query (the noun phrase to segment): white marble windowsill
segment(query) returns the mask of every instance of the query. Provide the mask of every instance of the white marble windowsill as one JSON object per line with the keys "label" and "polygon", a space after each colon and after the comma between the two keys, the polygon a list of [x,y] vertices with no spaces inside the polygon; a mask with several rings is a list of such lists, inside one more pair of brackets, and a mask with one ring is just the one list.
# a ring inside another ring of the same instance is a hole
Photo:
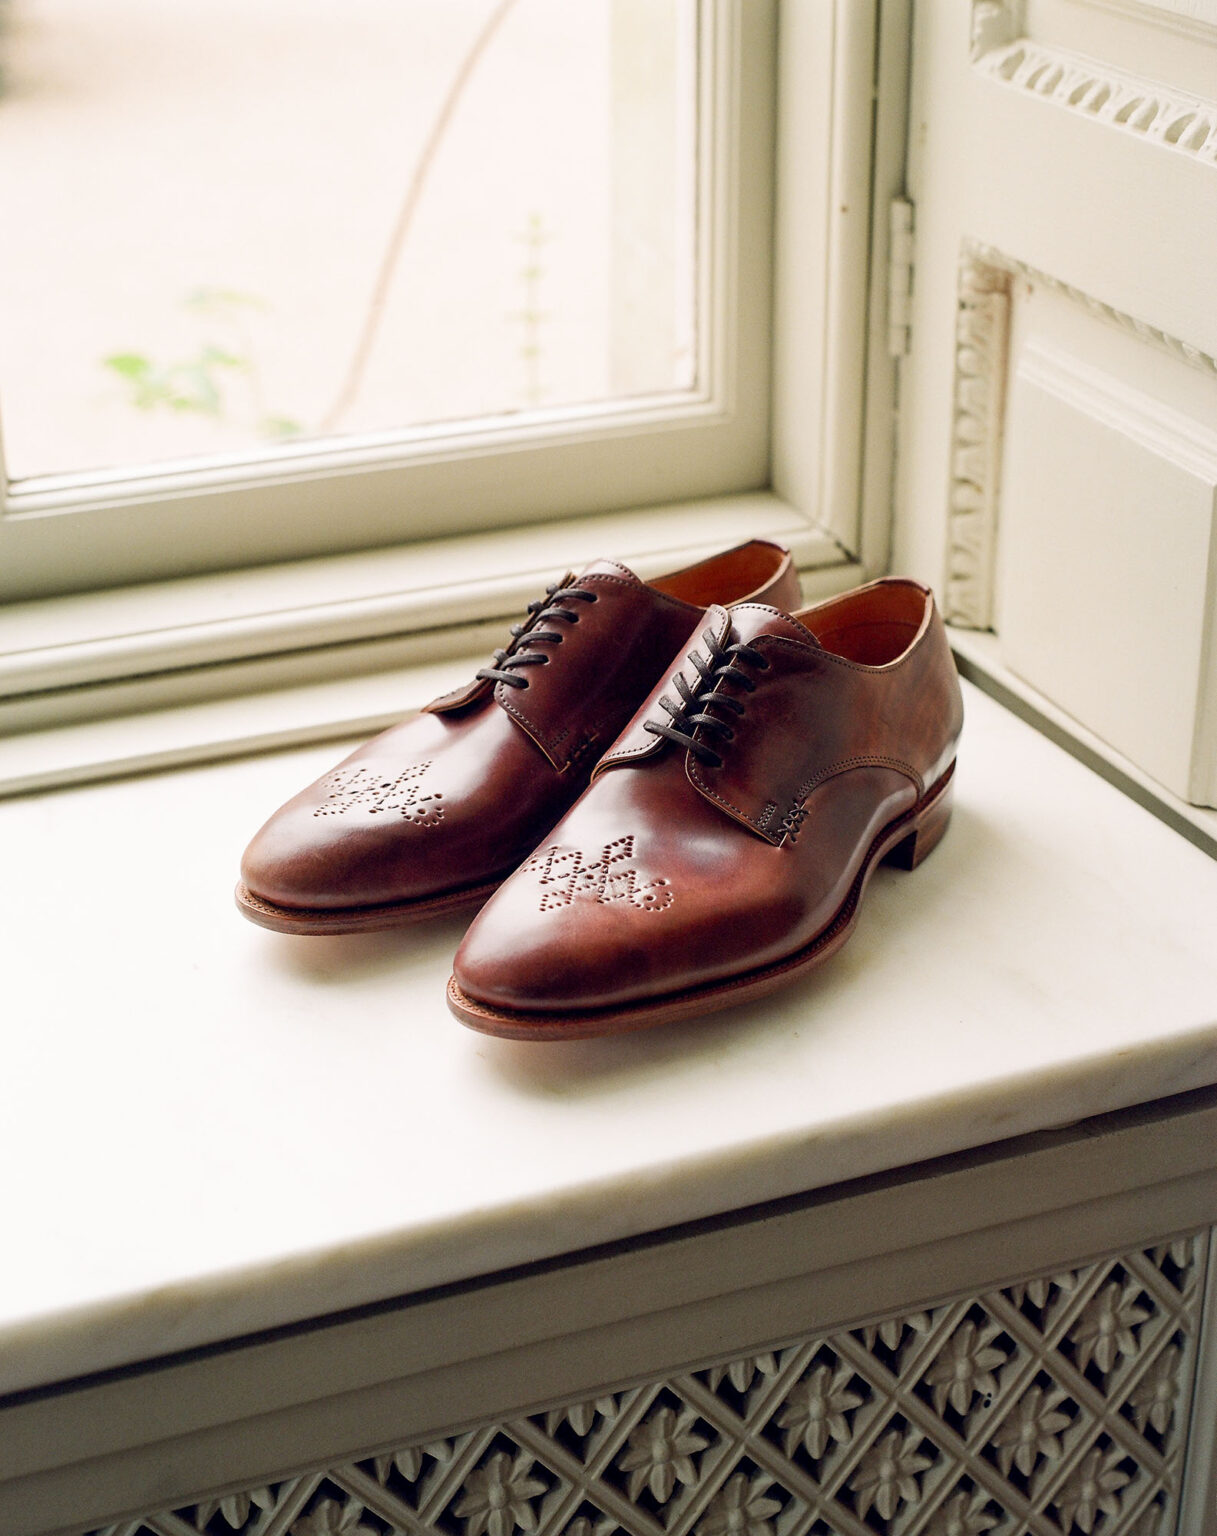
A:
{"label": "white marble windowsill", "polygon": [[762,1005],[618,1040],[527,1046],[467,1033],[446,1014],[442,990],[463,922],[447,920],[388,935],[298,940],[253,929],[235,913],[230,894],[241,846],[268,811],[337,756],[332,745],[12,800],[0,806],[0,924],[6,1021],[0,1153],[6,1177],[4,1262],[0,1266],[0,1391],[47,1383],[533,1260],[1217,1082],[1217,864],[997,704],[969,687],[956,817],[943,846],[915,874],[878,873],[853,941],[819,974]]}

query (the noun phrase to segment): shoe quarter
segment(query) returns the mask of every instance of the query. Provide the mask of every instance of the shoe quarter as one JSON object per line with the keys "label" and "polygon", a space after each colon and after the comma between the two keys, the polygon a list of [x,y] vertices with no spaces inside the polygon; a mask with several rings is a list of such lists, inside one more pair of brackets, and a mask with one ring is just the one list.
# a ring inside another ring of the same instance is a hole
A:
{"label": "shoe quarter", "polygon": [[[495,685],[493,681],[476,677],[468,682],[424,705],[421,711],[425,713],[445,713],[460,709],[487,696]],[[511,656],[528,643],[528,636],[541,622],[539,613],[526,613],[518,626],[519,634],[513,636],[502,652],[504,658]],[[576,580],[575,574],[569,571],[557,583],[558,587],[566,587]]]}
{"label": "shoe quarter", "polygon": [[677,655],[671,659],[651,691],[614,743],[597,764],[593,774],[593,780],[612,768],[638,762],[654,756],[669,746],[664,738],[646,730],[646,722],[670,723],[670,718],[658,701],[665,695],[679,705],[681,698],[675,682],[675,674],[680,673],[691,692],[695,692],[701,687],[702,677],[689,655],[695,649],[705,654],[704,634],[708,631],[719,646],[726,644],[731,622],[727,610],[718,605],[711,605],[686,635]]}
{"label": "shoe quarter", "polygon": [[919,797],[949,764],[962,721],[958,685],[944,636],[938,644],[931,624],[899,661],[883,668],[868,667],[780,636],[767,635],[750,642],[771,661],[769,671],[758,675],[756,691],[745,698],[745,714],[732,724],[735,734],[731,742],[705,741],[723,757],[721,768],[701,761],[691,752],[686,755],[686,774],[697,790],[773,844],[781,842],[815,787],[840,773],[866,766],[890,767],[908,776]]}
{"label": "shoe quarter", "polygon": [[648,694],[699,617],[698,610],[644,586],[612,575],[598,573],[580,578],[578,584],[597,592],[597,603],[578,606],[578,624],[562,627],[563,642],[548,649],[549,663],[529,668],[527,689],[514,689],[500,682],[494,694],[501,707],[516,720],[560,770],[609,744]]}

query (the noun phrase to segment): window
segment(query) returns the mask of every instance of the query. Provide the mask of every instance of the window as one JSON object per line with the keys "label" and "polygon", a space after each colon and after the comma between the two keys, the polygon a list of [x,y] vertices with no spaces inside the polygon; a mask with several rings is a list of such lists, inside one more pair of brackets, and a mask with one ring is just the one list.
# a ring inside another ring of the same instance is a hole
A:
{"label": "window", "polygon": [[[642,283],[627,262],[620,301],[652,303],[641,329],[677,369],[620,378],[613,396],[585,387],[479,419],[352,426],[344,435],[287,437],[177,462],[150,455],[134,467],[15,476],[0,521],[0,703],[1,751],[17,765],[0,782],[27,786],[366,728],[410,705],[396,668],[475,652],[562,566],[611,552],[647,574],[752,535],[780,536],[793,547],[811,593],[838,591],[886,565],[894,378],[886,331],[887,205],[902,187],[908,20],[897,7],[773,0],[603,0],[602,35],[667,15],[667,94],[664,175],[612,178],[616,237],[631,241],[657,201],[675,247],[683,227],[693,260],[681,280]],[[151,346],[149,329],[92,349],[111,409],[142,381],[131,353],[158,365],[191,352]],[[182,323],[216,325],[265,288],[218,272]],[[415,0],[414,9],[461,12],[466,57],[493,13],[489,0]],[[639,103],[623,103],[614,127],[647,153],[658,140]],[[256,694],[258,705],[204,721],[207,703]],[[662,288],[671,337],[656,344],[655,295]],[[13,0],[8,13],[67,6],[80,0]],[[516,0],[506,26],[558,0]],[[104,15],[139,5],[168,24],[153,0],[123,0]],[[678,196],[679,169],[693,150],[695,171]],[[198,702],[197,720],[162,713]],[[301,16],[328,13],[330,0],[312,0]],[[34,456],[18,444],[10,472]],[[488,65],[493,36],[473,66]],[[103,369],[97,355],[129,359]],[[341,10],[358,17],[373,0]]]}
{"label": "window", "polygon": [[695,215],[697,36],[694,0],[497,1],[437,6],[433,0],[352,0],[343,6],[262,0],[236,7],[213,0],[17,3],[0,114],[0,193],[12,224],[0,253],[7,449],[14,478],[104,469],[120,472],[223,452],[251,457],[267,443],[372,434],[637,396],[686,394],[697,388]]}
{"label": "window", "polygon": [[679,0],[496,0],[246,4],[14,0],[4,39],[7,87],[0,97],[0,186],[13,228],[0,255],[0,378],[10,479],[0,542],[6,595],[26,596],[752,487],[765,482],[773,91],[740,86],[773,76],[773,17],[769,7]]}

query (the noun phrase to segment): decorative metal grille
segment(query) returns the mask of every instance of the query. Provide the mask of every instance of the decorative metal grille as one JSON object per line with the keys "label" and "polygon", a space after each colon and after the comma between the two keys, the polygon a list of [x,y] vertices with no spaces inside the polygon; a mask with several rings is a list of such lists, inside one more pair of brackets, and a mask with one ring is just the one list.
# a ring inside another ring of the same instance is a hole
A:
{"label": "decorative metal grille", "polygon": [[854,1329],[809,1337],[787,1347],[500,1423],[111,1525],[95,1536],[555,1536],[975,1536],[1062,1536],[1165,1536],[1174,1524],[1203,1284],[1203,1242],[1197,1236]]}

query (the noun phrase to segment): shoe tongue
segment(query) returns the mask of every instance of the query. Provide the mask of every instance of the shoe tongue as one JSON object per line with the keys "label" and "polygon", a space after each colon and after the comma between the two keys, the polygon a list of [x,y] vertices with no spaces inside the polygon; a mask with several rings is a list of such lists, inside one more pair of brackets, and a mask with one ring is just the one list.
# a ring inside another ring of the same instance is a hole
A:
{"label": "shoe tongue", "polygon": [[749,644],[759,637],[767,635],[784,637],[814,648],[822,648],[814,635],[799,621],[768,605],[748,603],[739,605],[729,610],[734,638],[743,644]]}

